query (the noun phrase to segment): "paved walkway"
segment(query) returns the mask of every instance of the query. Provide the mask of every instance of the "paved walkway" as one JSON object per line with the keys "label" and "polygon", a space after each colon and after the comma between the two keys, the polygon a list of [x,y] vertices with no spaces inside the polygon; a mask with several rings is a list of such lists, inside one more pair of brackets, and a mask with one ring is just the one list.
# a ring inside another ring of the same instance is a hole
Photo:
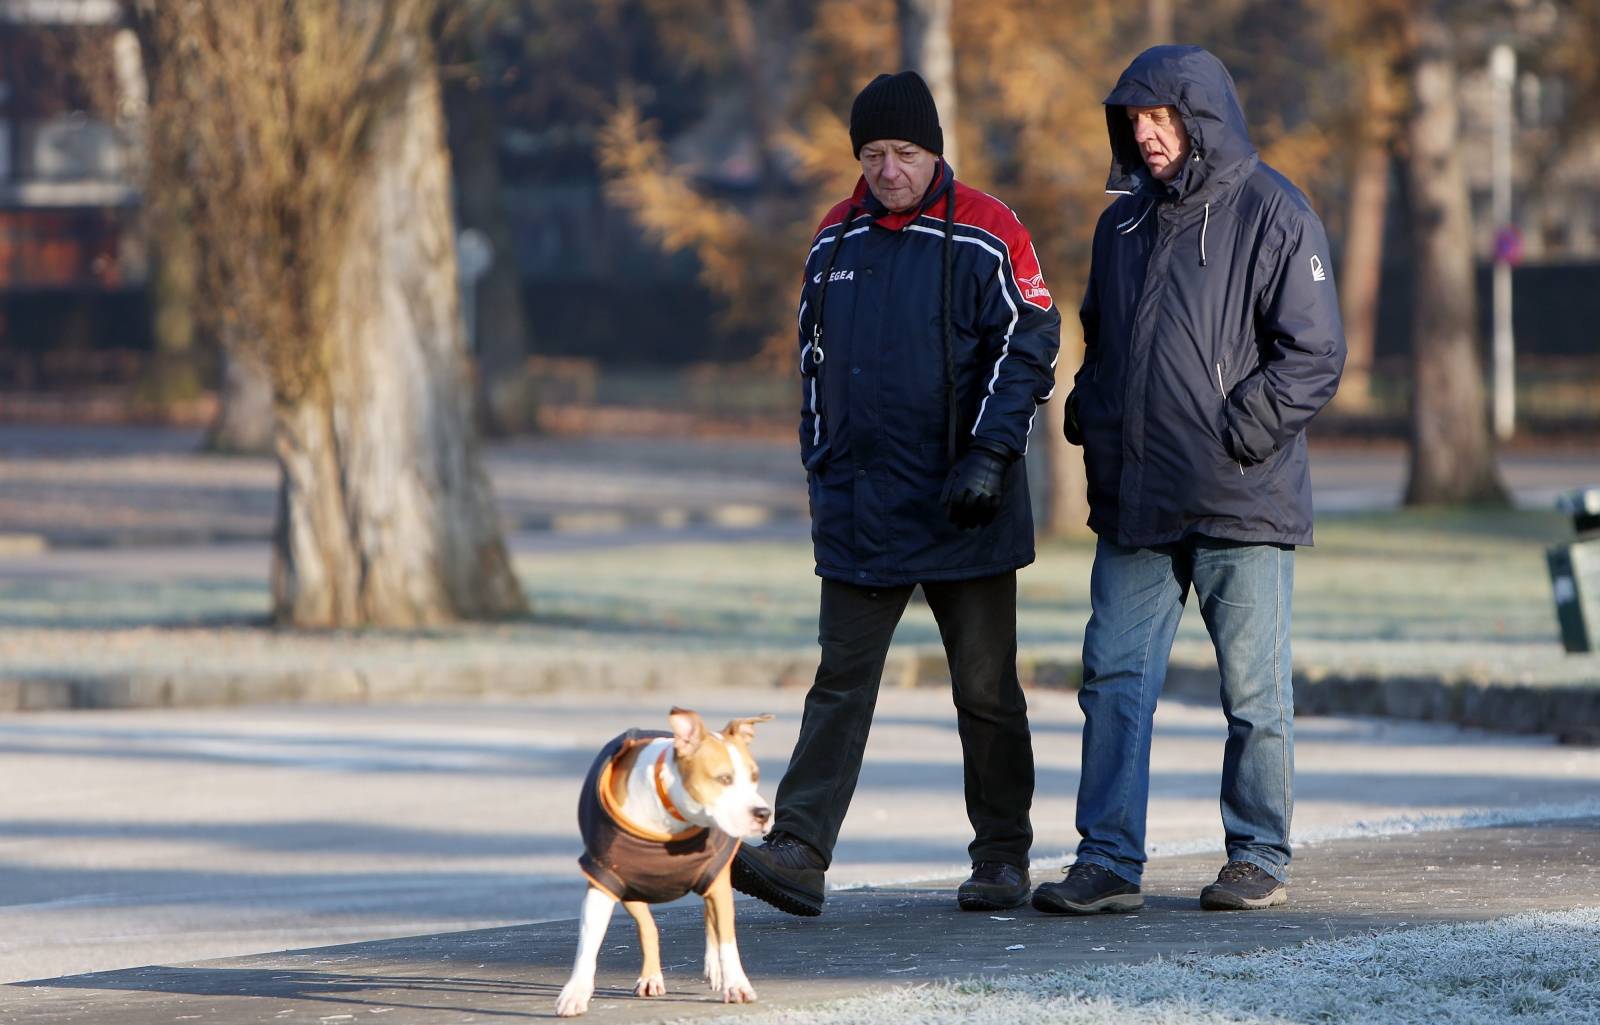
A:
{"label": "paved walkway", "polygon": [[[1489,920],[1538,909],[1551,910],[1600,905],[1600,819],[1330,842],[1306,848],[1298,858],[1290,906],[1257,913],[1201,913],[1193,895],[1215,872],[1214,855],[1158,859],[1148,871],[1146,909],[1137,915],[1059,918],[1024,909],[994,915],[956,911],[946,882],[939,886],[873,889],[832,895],[822,918],[797,921],[747,899],[738,903],[740,953],[765,1008],[792,1007],[928,980],[1043,971],[1078,964],[1235,952],[1435,923]],[[373,1020],[422,1025],[549,1018],[575,946],[575,922],[556,923],[392,940],[183,965],[150,967],[20,984],[0,990],[0,1021],[13,1025],[159,1025],[188,1020],[249,1025]],[[739,1014],[712,1001],[697,983],[704,931],[697,908],[679,906],[659,913],[668,995],[647,1001],[629,995],[639,956],[627,917],[616,915],[602,952],[597,994],[585,1022],[635,1023]]]}
{"label": "paved walkway", "polygon": [[[0,779],[23,783],[0,788],[0,982],[251,954],[263,951],[567,919],[576,914],[584,885],[575,870],[577,789],[596,749],[627,725],[661,726],[672,703],[696,709],[714,724],[765,711],[777,717],[758,729],[754,751],[772,788],[798,735],[804,688],[740,688],[704,684],[688,690],[559,691],[526,701],[41,713],[0,718]],[[1600,750],[1557,745],[1549,737],[1490,734],[1437,724],[1306,716],[1297,722],[1295,843],[1390,833],[1443,823],[1507,821],[1508,816],[1600,815]],[[841,887],[944,878],[964,870],[970,834],[961,794],[960,747],[947,689],[887,687],[881,695],[861,777],[829,879]],[[1156,717],[1148,820],[1152,855],[1218,855],[1222,846],[1216,794],[1226,725],[1214,699],[1203,705],[1163,700]],[[1029,698],[1036,767],[1033,859],[1041,871],[1061,864],[1077,840],[1073,824],[1082,720],[1073,692],[1034,690]]]}
{"label": "paved walkway", "polygon": [[[0,1022],[352,1021],[454,1022],[547,1016],[572,957],[573,922],[508,925],[571,914],[569,790],[623,705],[655,708],[663,692],[625,698],[615,683],[717,681],[707,707],[772,697],[789,723],[765,734],[762,752],[787,751],[801,689],[767,690],[775,679],[803,683],[813,664],[814,589],[795,543],[741,548],[742,568],[706,563],[706,549],[655,549],[655,562],[695,559],[694,573],[611,568],[617,593],[574,593],[571,585],[615,547],[741,532],[803,538],[803,490],[788,446],[727,442],[538,440],[493,449],[489,466],[520,554],[540,553],[539,621],[436,637],[281,636],[255,628],[275,475],[269,461],[195,457],[181,432],[0,429],[0,577],[7,581],[0,653],[17,696],[117,677],[130,704],[300,699],[402,701],[433,693],[541,694],[537,706],[247,710],[38,715],[0,719],[0,778],[31,781],[0,798],[0,953],[29,956],[63,943],[122,952],[90,966],[168,963],[0,988]],[[1084,920],[958,914],[948,899],[954,877],[929,886],[884,887],[885,880],[950,875],[964,832],[944,694],[889,690],[861,794],[834,880],[880,887],[835,893],[825,918],[803,923],[742,901],[742,949],[765,1006],[799,1005],[905,981],[1295,943],[1304,938],[1600,903],[1597,820],[1335,839],[1375,819],[1458,813],[1466,808],[1588,808],[1600,752],[1442,727],[1302,719],[1300,847],[1291,908],[1250,916],[1202,915],[1192,896],[1214,872],[1216,712],[1165,706],[1151,832],[1164,852],[1152,865],[1144,915]],[[1308,589],[1305,621],[1323,628],[1300,651],[1350,658],[1377,638],[1429,665],[1472,643],[1495,655],[1487,679],[1517,681],[1499,663],[1532,651],[1582,703],[1557,718],[1599,722],[1592,661],[1552,658],[1541,568],[1497,581],[1504,617],[1462,620],[1462,597],[1483,573],[1478,535],[1466,535],[1451,553],[1449,573],[1407,561],[1392,537],[1363,538],[1354,562]],[[602,960],[602,992],[589,1020],[621,1022],[723,1013],[698,987],[699,912],[680,904],[661,913],[671,996],[656,1002],[622,999],[633,974],[633,937],[619,915]],[[1039,692],[1041,859],[1067,848],[1077,729],[1070,693]],[[1451,718],[1479,692],[1392,673],[1306,687],[1307,706]],[[1385,509],[1397,499],[1404,455],[1396,448],[1323,453],[1316,472],[1320,509]],[[1082,620],[1080,581],[1082,553],[1066,549],[1030,580],[1028,629],[1070,651],[1061,623]],[[1504,466],[1521,503],[1542,509],[1559,490],[1600,481],[1595,452],[1511,452]],[[308,920],[239,945],[181,948],[298,901]],[[435,934],[187,965],[194,958],[401,930]],[[1508,701],[1475,713],[1506,727],[1531,696],[1509,686],[1479,689]],[[703,662],[708,636],[769,645],[761,656],[731,650]],[[939,667],[913,650],[890,674],[907,682]],[[1315,704],[1359,687],[1385,688],[1378,703]],[[901,634],[926,646],[932,625],[914,608]],[[1215,689],[1190,663],[1172,688]],[[578,667],[562,644],[608,658]],[[1403,626],[1425,594],[1432,619]]]}

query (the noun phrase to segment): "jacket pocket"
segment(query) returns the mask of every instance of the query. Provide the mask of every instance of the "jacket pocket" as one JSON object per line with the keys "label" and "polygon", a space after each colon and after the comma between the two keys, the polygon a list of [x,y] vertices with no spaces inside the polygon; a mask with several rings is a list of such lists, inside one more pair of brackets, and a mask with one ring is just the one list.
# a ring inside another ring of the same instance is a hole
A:
{"label": "jacket pocket", "polygon": [[[1228,420],[1227,415],[1228,393],[1225,381],[1225,361],[1220,361],[1215,362],[1216,383],[1221,402],[1219,413],[1219,437],[1225,450],[1232,456],[1231,448],[1228,438]],[[1241,476],[1245,474],[1243,462],[1234,456],[1233,460]]]}
{"label": "jacket pocket", "polygon": [[852,562],[855,545],[855,511],[853,475],[849,468],[825,463],[823,467],[808,475],[811,532],[818,561],[837,566],[846,566]]}

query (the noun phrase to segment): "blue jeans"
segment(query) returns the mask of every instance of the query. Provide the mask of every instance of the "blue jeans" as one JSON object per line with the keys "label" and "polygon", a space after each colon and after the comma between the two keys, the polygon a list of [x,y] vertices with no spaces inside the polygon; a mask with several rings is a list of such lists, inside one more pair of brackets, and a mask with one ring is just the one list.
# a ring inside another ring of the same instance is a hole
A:
{"label": "blue jeans", "polygon": [[1078,698],[1085,717],[1076,824],[1081,837],[1077,860],[1099,865],[1137,885],[1144,867],[1152,720],[1179,621],[1191,584],[1217,655],[1221,679],[1221,703],[1229,726],[1221,777],[1221,807],[1228,859],[1247,861],[1284,880],[1290,858],[1289,833],[1293,799],[1292,686],[1290,672],[1290,602],[1293,583],[1293,549],[1191,536],[1173,544],[1133,549],[1099,540],[1091,576],[1091,615],[1083,644],[1084,681]]}

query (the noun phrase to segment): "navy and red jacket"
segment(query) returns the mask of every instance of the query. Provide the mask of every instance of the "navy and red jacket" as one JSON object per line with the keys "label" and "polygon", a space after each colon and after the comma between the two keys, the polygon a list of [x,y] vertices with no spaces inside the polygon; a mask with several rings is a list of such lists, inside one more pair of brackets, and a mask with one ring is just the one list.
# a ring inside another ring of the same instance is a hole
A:
{"label": "navy and red jacket", "polygon": [[[864,180],[823,218],[806,261],[799,314],[802,402],[799,443],[809,482],[816,571],[821,577],[866,586],[896,586],[925,581],[968,579],[1014,570],[1034,559],[1033,528],[1025,470],[1021,460],[1037,407],[1050,396],[1059,341],[1059,314],[1047,288],[1028,232],[1007,205],[956,180],[943,161],[920,207],[893,214],[871,196]],[[952,189],[954,197],[950,301],[958,457],[973,444],[1010,457],[1002,509],[990,525],[966,532],[949,523],[941,496],[951,467],[947,430],[950,417],[942,310],[945,214]],[[824,300],[822,278],[832,262]],[[824,322],[817,332],[819,299]]]}

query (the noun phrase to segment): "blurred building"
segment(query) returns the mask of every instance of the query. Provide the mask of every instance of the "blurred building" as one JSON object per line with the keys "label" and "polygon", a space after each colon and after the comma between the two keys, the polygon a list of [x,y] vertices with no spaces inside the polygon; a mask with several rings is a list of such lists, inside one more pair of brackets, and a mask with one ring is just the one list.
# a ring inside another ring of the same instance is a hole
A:
{"label": "blurred building", "polygon": [[[514,17],[494,41],[486,75],[510,253],[523,287],[535,349],[543,355],[584,357],[608,364],[676,364],[747,357],[758,339],[725,331],[717,324],[718,303],[701,284],[693,257],[663,255],[628,215],[608,201],[594,155],[597,115],[624,79],[635,83],[676,164],[694,169],[697,185],[738,203],[753,176],[744,108],[684,69],[685,61],[626,20],[618,35],[557,36],[559,51],[532,53]],[[0,0],[0,390],[50,385],[51,365],[87,366],[95,354],[141,354],[152,345],[138,183],[145,89],[135,39],[119,23],[119,0]],[[1518,136],[1514,217],[1524,241],[1524,261],[1516,273],[1518,351],[1593,358],[1592,324],[1600,321],[1600,290],[1592,287],[1600,262],[1600,132],[1577,133],[1555,160],[1536,163],[1527,153],[1550,153],[1552,136],[1572,120],[1572,100],[1560,78],[1539,75],[1531,57],[1517,84]],[[1479,316],[1488,324],[1487,269],[1497,228],[1489,214],[1489,92],[1486,68],[1462,71],[1463,149],[1473,195],[1476,258],[1484,268]],[[1399,179],[1392,190],[1379,330],[1379,355],[1397,358],[1409,350],[1411,281]],[[1082,286],[1069,280],[1059,286],[1069,297]]]}
{"label": "blurred building", "polygon": [[[1495,223],[1493,200],[1494,93],[1487,58],[1488,45],[1501,40],[1485,33],[1460,69],[1460,147],[1471,200],[1479,333],[1486,352],[1492,333],[1491,268],[1500,234],[1509,227],[1517,240],[1512,282],[1515,343],[1524,378],[1561,380],[1576,370],[1589,379],[1593,358],[1600,354],[1592,326],[1600,321],[1600,228],[1600,133],[1578,116],[1577,100],[1566,80],[1536,71],[1537,46],[1510,38],[1525,66],[1518,71],[1512,93],[1511,161],[1512,213],[1510,226]],[[1398,176],[1391,191],[1377,341],[1377,356],[1398,360],[1410,353],[1413,268]]]}
{"label": "blurred building", "polygon": [[[123,346],[140,348],[148,343],[142,293],[146,264],[138,223],[137,144],[143,91],[136,41],[122,28],[116,0],[7,0],[0,4],[0,384],[23,388],[47,382],[63,353],[77,351],[79,364],[93,364],[92,350]],[[96,88],[109,90],[120,125],[93,115]]]}
{"label": "blurred building", "polygon": [[[1522,239],[1522,259],[1527,264],[1600,261],[1600,133],[1582,130],[1574,120],[1573,97],[1564,80],[1523,69],[1517,76],[1512,94],[1513,130],[1512,141],[1513,223]],[[1492,209],[1492,161],[1488,158],[1493,142],[1494,103],[1491,77],[1486,65],[1464,67],[1460,79],[1464,165],[1472,194],[1474,233],[1479,257],[1486,259],[1493,253],[1497,231]]]}

